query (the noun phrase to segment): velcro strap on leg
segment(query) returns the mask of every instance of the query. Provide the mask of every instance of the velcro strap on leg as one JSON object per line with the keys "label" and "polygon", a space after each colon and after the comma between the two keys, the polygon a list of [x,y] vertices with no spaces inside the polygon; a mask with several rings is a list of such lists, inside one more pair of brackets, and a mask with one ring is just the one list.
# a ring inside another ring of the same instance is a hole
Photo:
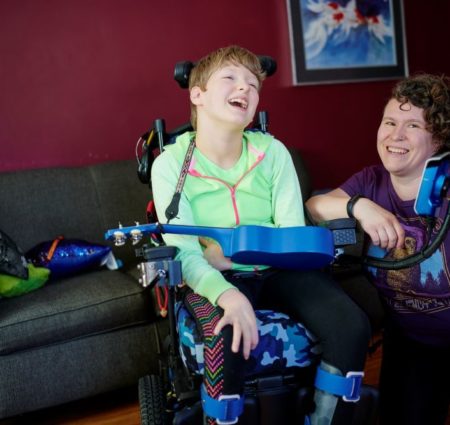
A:
{"label": "velcro strap on leg", "polygon": [[230,395],[223,395],[219,396],[219,399],[214,399],[208,395],[203,384],[201,390],[202,407],[205,414],[210,417],[215,418],[218,424],[229,425],[237,423],[238,417],[242,414],[244,407],[244,397],[238,394]]}
{"label": "velcro strap on leg", "polygon": [[349,402],[357,402],[360,398],[360,391],[364,374],[364,372],[357,372],[351,371],[347,373],[345,377],[328,372],[319,367],[317,370],[315,381],[315,387],[326,392],[339,396],[342,396],[343,400]]}

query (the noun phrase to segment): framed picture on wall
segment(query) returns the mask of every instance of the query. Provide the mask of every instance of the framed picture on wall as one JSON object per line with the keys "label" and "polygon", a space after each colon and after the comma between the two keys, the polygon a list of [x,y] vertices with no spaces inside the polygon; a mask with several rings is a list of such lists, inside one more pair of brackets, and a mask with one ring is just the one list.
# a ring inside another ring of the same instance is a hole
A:
{"label": "framed picture on wall", "polygon": [[287,0],[291,43],[294,84],[301,85],[392,79],[408,76],[402,0]]}

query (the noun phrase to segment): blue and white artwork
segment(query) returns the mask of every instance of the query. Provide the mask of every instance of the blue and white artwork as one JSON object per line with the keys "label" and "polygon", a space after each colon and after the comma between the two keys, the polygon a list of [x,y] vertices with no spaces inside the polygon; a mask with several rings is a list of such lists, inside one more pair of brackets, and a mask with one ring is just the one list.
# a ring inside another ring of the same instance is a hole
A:
{"label": "blue and white artwork", "polygon": [[392,0],[338,0],[334,1],[316,0],[299,0],[300,4],[303,33],[303,41],[305,56],[305,70],[311,70],[396,66],[397,58]]}

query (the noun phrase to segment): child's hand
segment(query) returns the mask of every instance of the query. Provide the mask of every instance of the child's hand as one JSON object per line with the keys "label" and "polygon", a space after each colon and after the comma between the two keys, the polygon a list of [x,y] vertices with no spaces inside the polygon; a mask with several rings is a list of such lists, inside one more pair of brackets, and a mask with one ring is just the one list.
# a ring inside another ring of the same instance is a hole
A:
{"label": "child's hand", "polygon": [[258,336],[255,313],[252,306],[245,295],[236,289],[229,289],[221,294],[216,303],[224,310],[224,314],[214,329],[216,335],[221,331],[224,326],[229,325],[233,326],[233,339],[231,348],[233,352],[238,353],[242,337],[243,355],[245,359],[249,359],[250,351],[256,347],[258,343]]}
{"label": "child's hand", "polygon": [[220,245],[213,241],[207,238],[199,237],[199,241],[201,245],[205,247],[203,254],[206,259],[211,266],[220,271],[230,270],[232,268],[232,264],[231,260],[223,255],[223,251]]}

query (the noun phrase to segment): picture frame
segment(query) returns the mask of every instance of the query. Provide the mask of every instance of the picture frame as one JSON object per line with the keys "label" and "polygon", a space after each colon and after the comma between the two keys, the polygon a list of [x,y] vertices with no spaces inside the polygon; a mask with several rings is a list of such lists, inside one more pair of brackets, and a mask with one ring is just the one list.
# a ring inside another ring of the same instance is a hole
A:
{"label": "picture frame", "polygon": [[402,78],[408,75],[408,69],[402,0],[358,0],[338,0],[334,1],[318,0],[287,0],[291,48],[293,79],[294,85],[304,85],[382,80]]}

